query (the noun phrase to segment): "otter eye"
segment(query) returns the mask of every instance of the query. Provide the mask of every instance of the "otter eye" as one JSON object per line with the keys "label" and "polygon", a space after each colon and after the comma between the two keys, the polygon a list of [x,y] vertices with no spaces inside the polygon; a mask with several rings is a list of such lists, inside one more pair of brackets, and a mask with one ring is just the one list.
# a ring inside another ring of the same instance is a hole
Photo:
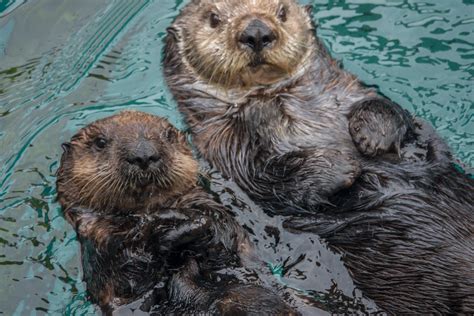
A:
{"label": "otter eye", "polygon": [[287,11],[285,7],[281,7],[278,13],[278,19],[283,22],[286,22],[287,20]]}
{"label": "otter eye", "polygon": [[97,148],[102,149],[106,147],[107,143],[106,139],[102,138],[103,137],[99,137],[94,140],[94,144]]}
{"label": "otter eye", "polygon": [[210,25],[212,28],[216,28],[220,23],[221,21],[220,17],[216,14],[215,13],[211,13],[210,18]]}

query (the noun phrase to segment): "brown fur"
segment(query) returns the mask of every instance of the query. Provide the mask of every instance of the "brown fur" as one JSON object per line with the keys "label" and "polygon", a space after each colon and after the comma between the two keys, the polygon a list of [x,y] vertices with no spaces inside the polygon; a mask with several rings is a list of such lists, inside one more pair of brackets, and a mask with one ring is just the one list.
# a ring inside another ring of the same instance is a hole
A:
{"label": "brown fur", "polygon": [[[472,278],[466,277],[472,270],[472,230],[474,181],[453,169],[450,149],[429,125],[413,118],[400,107],[359,81],[357,77],[343,70],[327,51],[317,37],[309,15],[293,0],[194,0],[186,6],[172,25],[166,43],[164,64],[166,79],[193,134],[193,141],[201,154],[226,176],[230,177],[269,212],[284,215],[297,215],[286,220],[285,227],[299,231],[311,231],[325,238],[331,248],[344,252],[345,264],[353,275],[355,283],[385,311],[394,314],[425,313],[444,314],[474,311],[474,288]],[[249,19],[258,19],[277,32],[279,39],[260,50],[239,46],[239,35]],[[287,21],[278,20],[279,4],[288,5]],[[210,13],[222,14],[222,22],[215,29],[209,18]],[[459,243],[458,233],[467,232],[468,244]],[[255,66],[255,60],[264,60]]]}
{"label": "brown fur", "polygon": [[[270,314],[296,314],[275,294],[261,286],[246,284],[244,288],[239,280],[231,274],[233,269],[243,269],[242,265],[254,257],[251,245],[245,232],[235,221],[225,208],[197,185],[197,163],[193,158],[185,137],[164,119],[141,112],[127,111],[95,122],[80,130],[69,143],[65,143],[57,180],[58,198],[67,219],[75,228],[82,247],[84,276],[93,301],[99,304],[105,313],[110,313],[118,307],[132,302],[142,296],[145,300],[141,308],[162,314],[175,313],[181,314],[198,313],[224,314],[226,310],[238,308],[232,301],[221,303],[221,298],[233,298],[241,302],[247,300],[247,304],[239,311],[251,311],[261,307],[263,303],[268,304],[263,308]],[[243,293],[247,288],[260,294],[260,298],[251,302]],[[137,161],[136,157],[154,157],[146,167]],[[192,262],[192,275],[187,267],[187,262]],[[180,270],[187,273],[174,273]]]}
{"label": "brown fur", "polygon": [[[180,49],[183,53],[183,61],[185,65],[210,82],[225,87],[250,86],[271,83],[279,80],[283,77],[289,77],[302,66],[302,60],[308,59],[310,50],[308,44],[311,40],[312,32],[307,14],[301,14],[304,9],[287,0],[278,2],[269,0],[241,1],[232,0],[220,1],[201,0],[199,6],[188,6],[183,10],[183,15],[196,17],[191,19],[177,19],[175,24],[186,24],[187,28],[169,28],[170,32],[175,31],[175,36],[183,38]],[[264,53],[265,64],[256,68],[251,66],[253,59],[252,55],[240,49],[236,37],[254,17],[259,17],[273,30],[278,39],[277,45]],[[223,22],[214,29],[207,23],[209,15],[215,13]],[[283,23],[278,20],[277,14],[283,7],[287,13],[287,22]],[[245,14],[251,10],[252,15]],[[177,31],[186,29],[185,33]]]}
{"label": "brown fur", "polygon": [[[69,145],[71,158],[63,161],[59,170],[58,187],[59,202],[69,208],[72,201],[76,207],[96,208],[103,211],[120,209],[124,211],[138,209],[145,211],[156,204],[163,204],[167,201],[181,195],[188,190],[193,188],[197,180],[197,162],[193,159],[184,134],[176,130],[165,119],[135,111],[127,111],[119,115],[97,121],[77,133],[72,139]],[[156,139],[156,146],[160,146],[161,158],[167,167],[163,172],[157,175],[149,185],[141,185],[128,178],[134,174],[123,175],[120,171],[122,167],[117,153],[121,150],[114,143],[114,139],[121,142],[133,141],[140,137],[147,139]],[[105,154],[94,148],[93,143],[96,136],[102,136],[111,140],[111,146]],[[177,133],[173,136],[173,141],[166,141],[166,133]],[[155,135],[157,130],[162,131],[163,135]],[[141,197],[146,194],[148,195],[147,200]],[[124,194],[131,191],[136,194]]]}

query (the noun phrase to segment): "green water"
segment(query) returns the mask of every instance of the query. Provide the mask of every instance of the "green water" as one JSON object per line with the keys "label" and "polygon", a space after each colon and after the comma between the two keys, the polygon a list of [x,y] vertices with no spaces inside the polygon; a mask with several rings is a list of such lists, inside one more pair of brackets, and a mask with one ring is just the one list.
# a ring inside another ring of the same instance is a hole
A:
{"label": "green water", "polygon": [[[55,174],[61,152],[60,144],[69,139],[77,129],[94,120],[124,109],[136,109],[167,117],[180,128],[184,128],[174,102],[164,85],[160,62],[165,30],[184,3],[179,0],[57,0],[27,1],[1,0],[0,8],[0,315],[49,314],[83,315],[95,312],[95,308],[87,302],[80,264],[79,245],[71,228],[65,221],[55,200]],[[468,0],[318,0],[307,2],[315,5],[315,18],[319,24],[318,32],[335,56],[343,61],[345,67],[409,110],[430,121],[445,138],[459,159],[468,166],[474,166],[474,80],[474,0]],[[212,188],[250,230],[263,259],[275,267],[296,260],[301,253],[307,256],[279,281],[307,293],[316,292],[333,298],[342,295],[360,298],[338,255],[331,252],[312,235],[295,236],[281,230],[281,219],[265,217],[232,183],[225,181],[215,172],[211,172]],[[279,234],[275,235],[275,230],[264,229],[270,225],[276,227]],[[363,300],[363,304],[370,308],[371,303]]]}

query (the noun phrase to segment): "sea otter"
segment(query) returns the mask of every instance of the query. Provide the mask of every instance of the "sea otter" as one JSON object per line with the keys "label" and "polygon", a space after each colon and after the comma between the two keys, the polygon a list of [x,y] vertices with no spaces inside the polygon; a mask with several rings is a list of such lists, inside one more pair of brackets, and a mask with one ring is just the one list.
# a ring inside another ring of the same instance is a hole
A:
{"label": "sea otter", "polygon": [[143,310],[160,314],[168,313],[253,314],[257,309],[269,314],[296,315],[277,295],[258,285],[241,283],[232,273],[246,273],[242,263],[249,261],[252,256],[252,247],[245,232],[235,221],[228,211],[197,185],[198,164],[192,157],[184,135],[164,119],[141,112],[127,111],[95,122],[82,129],[65,145],[57,180],[58,198],[66,218],[75,229],[81,244],[84,274],[88,290],[93,300],[107,313],[144,296]]}
{"label": "sea otter", "polygon": [[355,76],[343,70],[331,56],[317,37],[311,15],[311,7],[299,5],[293,0],[192,0],[169,27],[165,46],[164,69],[167,82],[191,130],[194,143],[201,154],[225,175],[232,178],[255,200],[270,212],[288,216],[286,228],[300,231],[312,231],[324,237],[332,248],[342,252],[357,285],[384,310],[392,314],[474,312],[474,208],[474,181],[453,168],[450,149],[430,126],[364,84]]}

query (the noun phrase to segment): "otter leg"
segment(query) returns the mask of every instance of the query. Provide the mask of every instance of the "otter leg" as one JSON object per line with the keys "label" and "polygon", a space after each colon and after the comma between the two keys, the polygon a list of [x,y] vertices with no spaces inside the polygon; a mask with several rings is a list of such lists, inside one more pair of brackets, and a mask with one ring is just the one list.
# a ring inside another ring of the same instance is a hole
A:
{"label": "otter leg", "polygon": [[189,259],[187,263],[177,272],[172,277],[168,286],[170,300],[176,304],[182,304],[196,308],[209,308],[210,294],[207,288],[198,285],[196,281],[199,278],[200,272],[198,264],[195,260]]}
{"label": "otter leg", "polygon": [[200,309],[206,311],[206,313],[214,315],[300,315],[295,311],[290,307],[278,296],[269,290],[260,286],[248,284],[229,284],[215,283],[211,285],[207,282],[203,282],[197,262],[191,258],[181,270],[174,274],[169,285],[169,291],[170,301],[180,304],[183,304],[196,311]]}
{"label": "otter leg", "polygon": [[347,228],[351,224],[356,222],[364,216],[356,212],[353,214],[350,212],[344,212],[342,213],[335,213],[329,214],[320,213],[316,216],[294,217],[290,217],[283,222],[283,227],[288,230],[296,233],[309,232],[316,234],[323,238],[326,238],[337,234]]}
{"label": "otter leg", "polygon": [[358,150],[365,156],[374,157],[392,150],[399,154],[400,152],[400,146],[406,135],[409,130],[413,130],[413,123],[410,115],[398,105],[388,100],[380,98],[372,98],[359,101],[352,105],[352,110],[349,116],[349,131]]}
{"label": "otter leg", "polygon": [[264,167],[262,172],[258,176],[257,182],[263,187],[262,193],[260,197],[274,200],[276,198],[286,204],[289,200],[295,205],[303,205],[311,208],[316,207],[327,202],[327,198],[331,196],[342,189],[350,187],[360,174],[360,167],[358,162],[347,155],[337,150],[331,149],[325,149],[323,150],[308,150],[291,152],[281,156],[270,159]]}

